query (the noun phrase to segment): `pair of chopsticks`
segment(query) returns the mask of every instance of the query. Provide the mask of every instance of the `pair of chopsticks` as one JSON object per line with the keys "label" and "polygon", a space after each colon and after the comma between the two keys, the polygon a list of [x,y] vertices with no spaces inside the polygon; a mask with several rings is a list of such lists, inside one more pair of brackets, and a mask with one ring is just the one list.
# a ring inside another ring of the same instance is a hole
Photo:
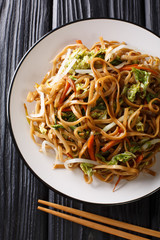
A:
{"label": "pair of chopsticks", "polygon": [[[98,215],[94,214],[88,212],[75,209],[57,204],[41,200],[38,200],[38,203],[51,207],[70,213],[76,215],[80,217],[83,217],[94,221],[94,222],[80,218],[70,215],[69,215],[53,210],[39,206],[38,207],[39,210],[43,211],[62,218],[82,225],[88,227],[104,232],[109,234],[116,235],[116,236],[131,240],[150,240],[147,238],[141,237],[127,232],[106,226],[104,224],[112,225],[112,226],[132,231],[143,234],[160,238],[160,232],[142,227],[141,227],[123,222]],[[100,224],[99,223],[104,223],[102,224],[104,225]],[[97,223],[95,222],[100,222],[98,223]]]}

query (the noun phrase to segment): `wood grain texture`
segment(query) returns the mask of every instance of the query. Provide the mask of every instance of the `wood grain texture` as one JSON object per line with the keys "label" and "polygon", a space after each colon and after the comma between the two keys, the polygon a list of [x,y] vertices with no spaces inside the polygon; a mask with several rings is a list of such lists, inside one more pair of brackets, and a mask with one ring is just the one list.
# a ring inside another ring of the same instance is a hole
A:
{"label": "wood grain texture", "polygon": [[48,226],[47,216],[43,216],[38,213],[36,209],[37,201],[37,197],[46,198],[48,195],[48,189],[34,177],[21,160],[13,144],[10,136],[5,113],[6,111],[6,101],[9,84],[16,67],[21,58],[31,45],[43,35],[50,30],[51,26],[49,19],[51,19],[50,12],[50,5],[45,3],[44,1],[13,1],[2,1],[0,18],[1,28],[0,44],[1,48],[1,89],[2,89],[0,97],[1,105],[0,117],[1,121],[0,164],[0,194],[1,198],[0,205],[0,239],[45,239],[47,232],[47,224]]}
{"label": "wood grain texture", "polygon": [[147,28],[151,30],[159,36],[160,36],[160,1],[156,0],[157,1],[149,0],[145,0],[145,20],[146,24],[145,24]]}
{"label": "wood grain texture", "polygon": [[100,0],[96,1],[90,0],[17,0],[5,0],[0,2],[0,24],[1,28],[0,41],[0,87],[1,91],[0,98],[0,130],[1,128],[0,146],[0,240],[69,240],[100,240],[104,239],[111,240],[118,240],[119,238],[112,236],[93,230],[78,225],[37,211],[37,199],[40,198],[83,210],[146,227],[152,228],[156,230],[160,230],[160,191],[146,198],[133,203],[119,206],[101,206],[93,204],[84,204],[67,198],[48,189],[47,187],[34,177],[24,164],[13,144],[6,121],[6,102],[9,85],[15,69],[18,63],[26,51],[42,36],[50,30],[69,22],[79,19],[98,17],[109,17],[127,20],[146,27],[160,36],[160,0]]}

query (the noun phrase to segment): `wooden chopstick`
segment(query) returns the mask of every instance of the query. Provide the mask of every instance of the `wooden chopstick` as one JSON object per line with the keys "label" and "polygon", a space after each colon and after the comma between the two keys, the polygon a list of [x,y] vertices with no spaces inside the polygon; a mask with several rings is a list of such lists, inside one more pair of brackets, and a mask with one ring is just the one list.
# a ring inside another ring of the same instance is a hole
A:
{"label": "wooden chopstick", "polygon": [[52,210],[38,206],[39,211],[40,210],[51,214],[62,218],[68,220],[82,225],[88,227],[107,233],[120,237],[131,240],[148,240],[150,239],[141,237],[125,232],[108,227],[97,223],[82,219],[72,216],[62,213]]}
{"label": "wooden chopstick", "polygon": [[[133,231],[147,235],[153,236],[156,237],[160,237],[160,232],[142,227],[137,226],[123,222],[116,220],[115,220],[101,216],[83,211],[71,208],[57,204],[41,200],[38,200],[39,203],[64,211],[65,211],[72,214],[92,220],[103,223],[103,224],[107,224],[124,229]],[[75,217],[49,209],[38,206],[38,209],[65,219],[91,228],[114,235],[128,239],[133,240],[148,239],[138,236],[119,230],[93,222]]]}

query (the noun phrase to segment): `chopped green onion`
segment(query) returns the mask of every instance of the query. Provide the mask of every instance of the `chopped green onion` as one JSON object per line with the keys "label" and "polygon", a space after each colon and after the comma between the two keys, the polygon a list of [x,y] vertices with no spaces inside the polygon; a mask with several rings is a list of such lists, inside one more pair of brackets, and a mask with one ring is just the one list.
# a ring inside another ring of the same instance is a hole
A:
{"label": "chopped green onion", "polygon": [[51,125],[51,127],[56,129],[56,130],[60,128],[65,128],[63,126],[59,124],[54,124],[56,125]]}

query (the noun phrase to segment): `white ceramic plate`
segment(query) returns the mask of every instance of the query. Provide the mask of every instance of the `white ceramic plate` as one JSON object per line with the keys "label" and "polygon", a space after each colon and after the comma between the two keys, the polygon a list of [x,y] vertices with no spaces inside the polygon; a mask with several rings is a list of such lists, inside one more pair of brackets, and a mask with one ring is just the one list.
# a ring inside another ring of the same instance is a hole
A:
{"label": "white ceramic plate", "polygon": [[26,98],[28,91],[32,90],[35,83],[39,83],[50,68],[51,68],[50,61],[62,48],[68,44],[75,43],[75,40],[80,39],[89,47],[95,42],[99,40],[99,36],[103,36],[104,39],[109,40],[125,41],[128,44],[144,52],[160,57],[160,38],[149,31],[135,25],[127,22],[111,19],[90,19],[72,23],[55,30],[38,41],[27,53],[22,59],[15,72],[10,88],[8,99],[8,118],[9,124],[14,141],[21,155],[29,167],[35,174],[38,177],[51,188],[73,198],[91,203],[106,204],[119,204],[129,202],[138,199],[151,193],[158,189],[160,186],[160,169],[159,156],[157,156],[157,162],[153,169],[156,169],[157,175],[154,177],[142,174],[134,181],[119,184],[118,190],[113,193],[113,184],[104,183],[96,179],[89,185],[85,183],[82,172],[79,170],[71,171],[59,169],[53,171],[53,159],[39,152],[39,148],[33,142],[30,137],[28,124],[26,120],[23,104],[26,102]]}

